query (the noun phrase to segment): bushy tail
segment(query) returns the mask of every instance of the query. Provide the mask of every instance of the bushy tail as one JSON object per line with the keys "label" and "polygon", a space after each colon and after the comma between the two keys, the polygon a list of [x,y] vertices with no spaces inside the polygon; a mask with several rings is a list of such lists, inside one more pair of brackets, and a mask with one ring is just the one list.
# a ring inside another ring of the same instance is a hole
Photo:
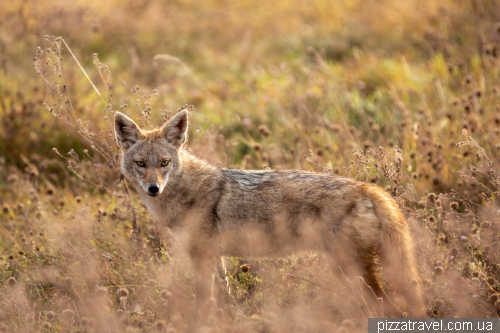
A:
{"label": "bushy tail", "polygon": [[377,216],[381,224],[382,241],[380,251],[381,263],[384,275],[391,287],[404,298],[407,304],[410,315],[420,317],[424,315],[425,308],[422,299],[421,285],[419,280],[414,253],[414,246],[411,238],[409,229],[402,213],[395,202],[388,193],[379,187],[369,186],[367,189],[367,195],[372,199]]}

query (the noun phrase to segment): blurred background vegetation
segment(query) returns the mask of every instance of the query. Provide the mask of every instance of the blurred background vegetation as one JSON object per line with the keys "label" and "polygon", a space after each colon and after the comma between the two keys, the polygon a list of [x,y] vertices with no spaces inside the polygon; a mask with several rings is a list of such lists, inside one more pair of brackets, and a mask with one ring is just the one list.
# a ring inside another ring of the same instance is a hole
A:
{"label": "blurred background vegetation", "polygon": [[[389,142],[409,153],[416,146],[398,129],[401,121],[420,122],[424,119],[438,120],[440,116],[450,112],[450,101],[462,93],[461,80],[468,74],[473,76],[478,87],[492,89],[494,82],[484,75],[487,59],[482,51],[488,43],[497,43],[495,20],[499,12],[495,1],[381,1],[282,1],[272,2],[238,1],[139,1],[76,1],[69,4],[63,1],[13,1],[2,5],[0,35],[1,139],[8,144],[0,146],[0,152],[10,163],[21,165],[20,155],[29,156],[35,152],[50,155],[52,146],[66,152],[73,148],[83,149],[80,139],[62,123],[54,122],[42,103],[49,102],[47,88],[32,68],[36,47],[48,48],[44,35],[62,36],[104,97],[106,92],[92,61],[92,54],[97,53],[110,70],[114,86],[112,106],[129,105],[129,115],[139,117],[142,107],[132,110],[137,101],[156,89],[159,94],[152,110],[152,123],[160,125],[162,110],[174,110],[187,103],[195,106],[191,143],[211,128],[231,143],[224,166],[238,165],[245,154],[251,154],[253,142],[264,143],[258,130],[260,124],[268,128],[264,144],[286,151],[299,147],[301,156],[309,149],[316,153],[320,149],[329,167],[339,167],[350,162],[350,148],[362,148],[365,140],[376,148]],[[108,102],[99,97],[68,51],[63,47],[63,65],[70,98],[78,118],[91,121],[95,131],[106,127],[101,115]],[[427,130],[447,128],[453,130],[453,124],[437,122],[423,127]],[[288,167],[306,167],[301,163],[283,163]],[[130,93],[137,84],[142,90],[137,94]],[[260,160],[250,167],[263,167]]]}

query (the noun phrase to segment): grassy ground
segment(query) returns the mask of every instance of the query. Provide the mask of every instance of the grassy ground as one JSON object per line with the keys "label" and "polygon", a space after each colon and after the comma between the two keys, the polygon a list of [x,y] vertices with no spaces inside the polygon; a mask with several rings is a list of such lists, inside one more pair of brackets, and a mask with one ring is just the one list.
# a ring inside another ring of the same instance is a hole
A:
{"label": "grassy ground", "polygon": [[[414,236],[429,317],[498,317],[500,269],[499,174],[500,138],[499,27],[495,19],[500,13],[497,1],[316,1],[280,0],[272,2],[188,1],[163,3],[151,0],[97,2],[13,1],[2,5],[0,17],[0,206],[0,330],[11,332],[114,332],[185,331],[194,299],[191,262],[168,236],[158,232],[158,226],[133,192],[128,193],[117,168],[111,121],[112,112],[119,110],[152,129],[186,103],[194,105],[188,147],[198,155],[223,166],[250,169],[298,169],[339,174],[387,187],[404,211]],[[366,332],[366,318],[376,313],[351,292],[356,286],[341,285],[332,275],[322,254],[310,253],[280,260],[228,258],[232,293],[208,312],[203,324],[207,332],[246,330],[252,332]]]}

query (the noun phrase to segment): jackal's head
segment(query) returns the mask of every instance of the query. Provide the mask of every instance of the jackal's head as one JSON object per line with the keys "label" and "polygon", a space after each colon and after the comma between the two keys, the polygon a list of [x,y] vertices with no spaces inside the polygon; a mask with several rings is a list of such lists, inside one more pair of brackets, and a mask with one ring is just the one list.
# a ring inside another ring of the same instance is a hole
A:
{"label": "jackal's head", "polygon": [[170,121],[160,128],[150,131],[142,131],[136,123],[128,117],[120,112],[116,112],[114,119],[115,125],[115,136],[117,145],[122,149],[122,171],[125,177],[130,180],[139,184],[142,189],[149,195],[154,197],[162,193],[171,175],[180,169],[180,156],[179,152],[187,138],[188,118],[188,112],[184,110],[175,115]]}

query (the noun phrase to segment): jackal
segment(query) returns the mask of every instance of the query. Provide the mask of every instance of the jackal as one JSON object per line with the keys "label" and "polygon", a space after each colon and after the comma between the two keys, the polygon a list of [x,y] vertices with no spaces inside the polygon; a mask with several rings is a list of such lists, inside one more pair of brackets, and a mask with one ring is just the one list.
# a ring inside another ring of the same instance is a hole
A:
{"label": "jackal", "polygon": [[193,262],[195,284],[196,308],[201,309],[210,295],[212,286],[212,270],[220,256],[284,256],[311,249],[324,251],[334,272],[341,280],[361,276],[372,291],[368,292],[374,300],[373,293],[384,300],[383,304],[391,315],[401,316],[402,312],[394,304],[382,288],[375,268],[380,261],[386,281],[405,301],[409,315],[422,315],[424,309],[409,229],[403,215],[390,195],[378,186],[328,174],[298,171],[262,171],[227,169],[197,158],[182,147],[187,140],[188,110],[182,110],[161,127],[150,131],[142,131],[135,122],[118,111],[114,116],[116,142],[122,151],[121,169],[123,174],[133,185],[155,219],[171,233]]}

